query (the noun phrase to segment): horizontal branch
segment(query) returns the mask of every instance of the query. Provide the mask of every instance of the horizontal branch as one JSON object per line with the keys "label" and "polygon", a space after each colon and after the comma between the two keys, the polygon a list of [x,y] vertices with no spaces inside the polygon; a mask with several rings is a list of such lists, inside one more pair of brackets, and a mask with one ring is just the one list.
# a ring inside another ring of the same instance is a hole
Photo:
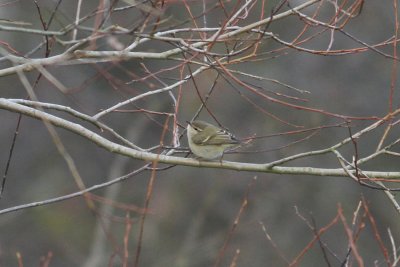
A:
{"label": "horizontal branch", "polygon": [[[299,11],[320,1],[321,0],[311,0],[289,10],[273,16],[264,19],[245,26],[239,28],[230,32],[225,33],[217,36],[217,39],[214,35],[207,39],[203,41],[193,43],[186,47],[185,46],[172,49],[167,51],[156,53],[133,52],[129,52],[125,50],[119,51],[97,51],[77,50],[73,53],[78,57],[91,58],[105,58],[111,60],[115,59],[119,59],[144,58],[151,58],[158,59],[167,58],[178,54],[188,50],[192,48],[199,48],[219,40],[225,40],[249,31],[256,28],[266,25],[273,21],[295,14]],[[142,42],[148,40],[146,37]]]}
{"label": "horizontal branch", "polygon": [[0,31],[17,32],[28,33],[47,36],[60,36],[65,34],[65,32],[59,31],[54,31],[42,30],[34,29],[19,27],[10,26],[0,25]]}
{"label": "horizontal branch", "polygon": [[[0,108],[9,111],[19,113],[37,119],[47,121],[55,126],[60,127],[79,135],[107,150],[113,153],[122,155],[140,160],[151,162],[158,162],[173,165],[226,169],[240,171],[247,171],[268,173],[281,174],[325,176],[348,177],[348,173],[341,168],[334,169],[305,167],[292,167],[276,166],[276,163],[264,163],[260,164],[240,162],[221,161],[201,161],[194,159],[171,156],[141,151],[117,144],[80,125],[36,109],[13,102],[4,98],[0,98]],[[389,179],[400,178],[400,172],[368,171],[363,170],[363,174],[371,178],[384,178]],[[350,172],[355,173],[352,169]]]}
{"label": "horizontal branch", "polygon": [[[219,35],[213,36],[203,41],[196,42],[186,46],[182,46],[161,52],[141,52],[139,51],[131,52],[132,49],[138,45],[152,39],[150,38],[142,38],[136,43],[134,47],[128,47],[127,49],[115,51],[98,51],[78,50],[78,48],[90,40],[98,36],[90,36],[86,38],[79,43],[75,44],[77,48],[71,49],[59,55],[46,58],[28,59],[11,55],[4,53],[8,59],[15,64],[20,64],[15,66],[6,68],[0,70],[0,77],[10,75],[20,71],[32,71],[39,65],[43,66],[50,65],[60,65],[79,64],[105,62],[117,60],[148,59],[167,59],[187,51],[202,47],[215,42],[222,41],[252,30],[261,26],[266,25],[272,21],[284,18],[294,14],[303,9],[316,3],[322,0],[310,0],[289,10],[253,23]],[[47,35],[49,31],[43,31],[31,29],[1,26],[0,30],[8,30],[21,31],[25,32],[30,31],[31,33]],[[63,35],[65,32],[49,32],[54,35]],[[156,36],[166,34],[163,32],[153,34]]]}

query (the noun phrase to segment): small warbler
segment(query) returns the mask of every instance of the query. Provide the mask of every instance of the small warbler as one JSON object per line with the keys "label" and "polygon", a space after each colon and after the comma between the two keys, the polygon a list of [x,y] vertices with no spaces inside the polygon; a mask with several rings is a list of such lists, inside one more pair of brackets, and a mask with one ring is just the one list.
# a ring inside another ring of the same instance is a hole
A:
{"label": "small warbler", "polygon": [[207,160],[211,160],[216,159],[221,157],[227,149],[240,145],[240,141],[237,139],[230,133],[221,128],[200,120],[197,120],[192,122],[188,122],[187,131],[187,135],[189,146],[191,150],[196,156]]}

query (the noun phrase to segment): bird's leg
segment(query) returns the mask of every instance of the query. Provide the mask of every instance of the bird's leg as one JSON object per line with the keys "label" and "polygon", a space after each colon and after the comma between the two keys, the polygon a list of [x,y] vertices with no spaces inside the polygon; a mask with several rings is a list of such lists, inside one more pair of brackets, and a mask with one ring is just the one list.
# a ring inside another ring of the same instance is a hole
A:
{"label": "bird's leg", "polygon": [[223,152],[219,160],[220,164],[221,165],[222,165],[223,155],[224,157],[224,152]]}

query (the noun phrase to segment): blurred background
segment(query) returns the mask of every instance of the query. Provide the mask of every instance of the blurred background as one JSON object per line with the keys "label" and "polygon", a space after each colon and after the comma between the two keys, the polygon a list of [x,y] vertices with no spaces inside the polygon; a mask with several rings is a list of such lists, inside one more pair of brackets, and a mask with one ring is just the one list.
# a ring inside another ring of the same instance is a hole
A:
{"label": "blurred background", "polygon": [[[135,144],[146,149],[159,145],[167,113],[174,114],[178,124],[181,148],[187,148],[184,128],[200,108],[199,94],[204,98],[209,95],[207,106],[211,113],[202,108],[198,118],[216,124],[213,116],[240,139],[258,137],[244,147],[224,156],[224,160],[255,163],[266,163],[299,153],[327,148],[350,136],[348,127],[332,127],[296,134],[283,134],[291,131],[346,123],[345,119],[326,113],[367,119],[349,119],[352,134],[368,126],[389,112],[390,86],[394,80],[393,108],[398,108],[397,70],[392,59],[364,47],[357,39],[371,46],[389,41],[394,35],[397,12],[393,7],[393,1],[337,1],[336,10],[350,8],[336,17],[349,37],[339,31],[326,30],[294,15],[270,23],[266,29],[290,44],[298,36],[306,42],[295,44],[314,53],[287,47],[268,37],[260,38],[256,33],[244,33],[229,42],[215,44],[211,52],[223,54],[237,45],[241,49],[252,42],[257,45],[254,57],[242,58],[253,51],[254,47],[234,57],[238,62],[227,66],[243,82],[274,98],[290,103],[325,111],[312,112],[274,103],[245,88],[216,66],[207,70],[171,91],[180,106],[175,107],[173,99],[168,93],[156,94],[137,101],[103,117],[101,121]],[[339,220],[320,237],[326,246],[315,244],[307,247],[316,235],[312,228],[319,229],[334,221],[340,206],[350,228],[358,230],[359,224],[351,225],[354,213],[363,197],[371,215],[360,211],[357,218],[365,223],[357,239],[357,247],[366,266],[385,266],[385,258],[375,234],[377,230],[387,249],[391,251],[388,228],[399,243],[399,215],[383,192],[361,186],[351,178],[242,172],[228,170],[175,166],[157,172],[144,227],[139,266],[229,266],[233,262],[240,266],[287,266],[306,248],[305,255],[294,264],[298,266],[338,266],[345,260],[349,244],[343,223]],[[47,258],[51,266],[122,266],[124,262],[133,267],[137,250],[141,218],[151,172],[143,171],[125,181],[94,191],[96,208],[91,211],[83,197],[0,215],[0,266],[18,266],[18,252],[25,266],[43,266]],[[193,51],[168,59],[94,60],[90,62],[52,65],[45,68],[68,89],[65,93],[35,71],[25,73],[32,86],[38,80],[34,93],[40,101],[67,106],[91,116],[129,98],[175,83],[198,68],[200,64],[184,62],[185,57],[204,64],[204,56]],[[206,1],[165,1],[154,3],[143,1],[90,1],[81,5],[80,18],[88,17],[79,23],[76,40],[92,36],[99,38],[83,44],[82,50],[120,50],[147,34],[180,28],[219,27],[246,1]],[[0,209],[52,198],[80,191],[43,122],[23,116],[19,127],[3,195],[0,201]],[[73,133],[57,127],[58,133],[87,187],[105,182],[140,168],[145,162],[112,153]],[[35,1],[1,2],[0,26],[44,29],[41,20],[51,23],[48,30],[59,31],[75,22],[78,1]],[[1,69],[12,67],[13,63],[5,59],[6,53],[33,58],[44,58],[46,53],[43,35],[4,29],[0,31],[2,51]],[[253,1],[252,5],[237,19],[236,26],[244,26],[270,16],[273,11],[279,14],[308,1]],[[4,174],[18,121],[18,114],[0,110],[0,171]],[[0,77],[0,98],[27,99],[27,93],[17,74]],[[326,168],[340,168],[337,158],[331,153],[295,160],[284,165]],[[321,1],[301,12],[329,24],[335,20],[335,1]],[[359,157],[367,156],[375,150],[385,129],[384,125],[357,140]],[[398,171],[399,165],[395,157],[378,157],[362,167],[367,170]],[[153,40],[136,46],[134,52],[163,52],[174,48],[178,45],[171,41]],[[50,57],[64,52],[69,46],[73,30],[50,41]],[[117,143],[114,137],[83,121],[59,111],[46,110],[50,113],[80,124]],[[163,144],[173,146],[173,116]],[[350,162],[354,153],[354,146],[350,144],[339,150]],[[393,43],[375,47],[388,55],[393,55]],[[200,40],[199,33],[185,32],[175,36]],[[394,126],[386,142],[394,141],[399,132]],[[115,27],[117,34],[98,30]],[[376,230],[368,221],[372,217],[376,220]],[[237,215],[241,221],[232,231]],[[112,12],[95,12],[112,7]],[[117,31],[122,28],[131,30],[122,34]],[[329,250],[326,260],[322,248]],[[351,5],[358,7],[349,15]],[[237,72],[244,72],[255,76],[244,76]],[[225,244],[227,249],[219,256]],[[285,87],[282,83],[297,89]]]}

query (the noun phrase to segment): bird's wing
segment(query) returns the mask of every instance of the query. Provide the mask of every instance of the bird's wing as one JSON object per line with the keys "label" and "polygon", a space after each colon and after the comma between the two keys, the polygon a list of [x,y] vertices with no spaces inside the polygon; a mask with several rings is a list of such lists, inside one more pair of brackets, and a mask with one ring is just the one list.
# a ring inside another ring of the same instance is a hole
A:
{"label": "bird's wing", "polygon": [[216,127],[214,128],[216,128],[213,135],[207,135],[206,131],[200,132],[193,136],[192,140],[195,144],[200,145],[216,145],[233,144],[237,144],[240,142],[239,141],[227,132]]}

